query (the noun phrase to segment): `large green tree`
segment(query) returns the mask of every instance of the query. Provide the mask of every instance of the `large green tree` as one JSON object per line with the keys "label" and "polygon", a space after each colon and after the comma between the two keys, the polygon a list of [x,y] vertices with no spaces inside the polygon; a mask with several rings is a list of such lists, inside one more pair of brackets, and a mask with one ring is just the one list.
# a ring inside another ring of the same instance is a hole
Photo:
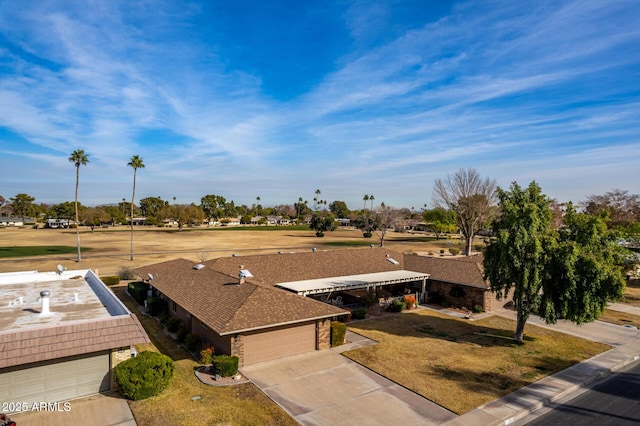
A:
{"label": "large green tree", "polygon": [[14,216],[23,217],[31,215],[35,211],[35,207],[32,202],[35,201],[35,198],[24,193],[20,193],[9,199]]}
{"label": "large green tree", "polygon": [[133,261],[134,260],[133,239],[134,215],[134,206],[136,185],[136,181],[137,169],[146,167],[145,166],[142,158],[137,155],[133,155],[127,165],[127,166],[132,167],[134,171],[133,178],[133,186],[131,204],[130,212],[131,216],[130,229],[130,260]]}
{"label": "large green tree", "polygon": [[468,257],[471,253],[473,239],[476,233],[489,223],[495,212],[496,183],[494,179],[484,178],[473,168],[458,170],[455,174],[446,176],[445,179],[437,179],[434,184],[433,199],[436,206],[453,210],[456,214],[457,224],[466,241],[465,253]]}
{"label": "large green tree", "polygon": [[89,162],[88,158],[89,156],[82,149],[78,149],[73,151],[68,159],[68,160],[74,164],[76,171],[75,196],[75,220],[76,226],[77,248],[77,262],[81,262],[81,253],[80,242],[79,225],[78,202],[79,174],[80,166],[85,165]]}
{"label": "large green tree", "polygon": [[310,223],[310,228],[316,232],[316,236],[320,237],[324,236],[324,232],[329,231],[334,231],[337,227],[333,214],[330,214],[315,212],[312,217]]}
{"label": "large green tree", "polygon": [[[579,323],[593,320],[601,314],[607,301],[620,297],[624,287],[621,270],[617,267],[618,253],[602,219],[594,216],[578,216],[570,205],[560,231],[554,230],[551,225],[553,216],[550,206],[551,200],[543,194],[540,187],[534,181],[525,189],[514,182],[508,191],[498,188],[500,214],[493,223],[494,237],[486,249],[484,259],[484,274],[498,300],[512,295],[517,318],[514,340],[519,343],[523,342],[525,324],[531,314],[538,314],[549,323],[554,323],[560,317]],[[584,245],[585,238],[589,243]]]}
{"label": "large green tree", "polygon": [[350,211],[347,206],[346,202],[338,200],[335,200],[329,204],[329,208],[330,212],[334,214],[337,218],[348,218],[350,213]]}
{"label": "large green tree", "polygon": [[436,239],[440,239],[440,235],[457,231],[456,216],[454,211],[441,207],[437,207],[430,210],[425,210],[422,215],[422,216],[428,228],[434,231],[436,235]]}

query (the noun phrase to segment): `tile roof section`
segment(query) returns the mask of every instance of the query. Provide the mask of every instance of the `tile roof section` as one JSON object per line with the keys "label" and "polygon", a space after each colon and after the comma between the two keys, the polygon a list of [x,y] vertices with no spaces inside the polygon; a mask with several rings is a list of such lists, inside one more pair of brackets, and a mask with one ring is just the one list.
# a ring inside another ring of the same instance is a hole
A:
{"label": "tile roof section", "polygon": [[[147,277],[150,272],[153,276],[152,286],[185,309],[220,335],[230,334],[251,329],[267,328],[280,324],[301,322],[316,318],[324,318],[347,314],[344,310],[270,286],[263,286],[251,277],[239,286],[237,274],[244,259],[232,258],[233,262],[233,270],[229,264],[229,273],[225,274],[212,269],[211,262],[207,262],[205,267],[198,270],[193,268],[194,263],[184,259],[169,261],[136,269],[135,273],[142,277]],[[245,265],[255,277],[255,272]]]}
{"label": "tile roof section", "polygon": [[[309,252],[287,253],[276,255],[258,255],[229,257],[214,259],[205,263],[212,268],[228,275],[237,275],[240,264],[254,275],[253,281],[272,286],[281,282],[286,282],[381,272],[404,270],[402,253],[390,250],[383,247],[374,248],[349,249]],[[395,259],[399,264],[394,264],[387,260],[389,258]]]}
{"label": "tile roof section", "polygon": [[55,326],[14,330],[0,332],[0,368],[18,365],[101,351],[143,343],[150,343],[149,339],[138,319],[131,314],[96,320],[86,320]]}
{"label": "tile roof section", "polygon": [[412,254],[406,254],[404,258],[405,268],[406,269],[430,274],[430,280],[440,281],[486,289],[490,287],[488,282],[483,279],[482,255],[464,257],[446,258],[414,255]]}

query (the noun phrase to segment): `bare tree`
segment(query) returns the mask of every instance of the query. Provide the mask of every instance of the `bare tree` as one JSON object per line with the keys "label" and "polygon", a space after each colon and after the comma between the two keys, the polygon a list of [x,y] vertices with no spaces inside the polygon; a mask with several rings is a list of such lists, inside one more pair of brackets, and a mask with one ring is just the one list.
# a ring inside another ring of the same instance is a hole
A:
{"label": "bare tree", "polygon": [[459,169],[454,175],[448,175],[443,179],[437,179],[434,184],[433,193],[433,201],[436,206],[453,210],[456,214],[457,224],[466,241],[465,253],[468,257],[471,253],[473,238],[479,229],[485,226],[496,212],[496,203],[497,199],[495,179],[482,178],[475,168]]}
{"label": "bare tree", "polygon": [[380,207],[376,213],[378,220],[377,219],[378,226],[377,233],[380,239],[380,246],[383,247],[385,238],[387,231],[395,229],[399,222],[401,221],[402,217],[400,210],[387,206],[383,202]]}

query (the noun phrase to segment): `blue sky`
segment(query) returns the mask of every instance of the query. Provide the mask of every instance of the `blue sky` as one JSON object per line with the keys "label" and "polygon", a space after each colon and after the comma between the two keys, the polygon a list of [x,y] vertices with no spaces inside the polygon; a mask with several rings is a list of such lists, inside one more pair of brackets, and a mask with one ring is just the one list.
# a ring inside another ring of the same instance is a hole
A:
{"label": "blue sky", "polygon": [[549,197],[575,202],[619,187],[640,194],[640,5],[637,0],[516,1],[239,1],[0,1],[0,194],[8,199],[21,192],[36,197],[36,202],[57,203],[74,199],[75,171],[68,154],[79,148],[89,154],[90,163],[80,169],[80,201],[86,205],[117,202],[131,195],[133,170],[126,166],[132,155],[142,156],[147,167],[138,171],[136,199],[153,196],[182,203],[198,203],[205,194],[219,194],[239,204],[252,204],[260,195],[262,205],[291,204],[300,197],[311,201],[317,188],[328,201],[343,200],[353,209],[361,206],[364,193],[395,207],[431,206],[433,181],[470,166],[506,187],[514,180],[524,185],[535,179]]}

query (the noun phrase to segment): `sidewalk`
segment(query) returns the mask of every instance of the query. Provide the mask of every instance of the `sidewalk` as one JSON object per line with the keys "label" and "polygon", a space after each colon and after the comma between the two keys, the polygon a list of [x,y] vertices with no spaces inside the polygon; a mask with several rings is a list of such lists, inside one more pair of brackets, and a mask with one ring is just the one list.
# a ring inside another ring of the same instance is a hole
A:
{"label": "sidewalk", "polygon": [[[525,417],[534,411],[552,402],[557,401],[586,386],[597,381],[629,364],[640,360],[640,331],[597,321],[593,323],[577,326],[571,323],[561,322],[555,325],[547,325],[540,318],[532,317],[530,323],[612,345],[613,349],[571,367],[484,405],[443,424],[447,426],[500,425],[507,425]],[[640,308],[617,304],[609,308],[640,315]],[[494,313],[511,318],[515,315],[513,311],[496,312]]]}

